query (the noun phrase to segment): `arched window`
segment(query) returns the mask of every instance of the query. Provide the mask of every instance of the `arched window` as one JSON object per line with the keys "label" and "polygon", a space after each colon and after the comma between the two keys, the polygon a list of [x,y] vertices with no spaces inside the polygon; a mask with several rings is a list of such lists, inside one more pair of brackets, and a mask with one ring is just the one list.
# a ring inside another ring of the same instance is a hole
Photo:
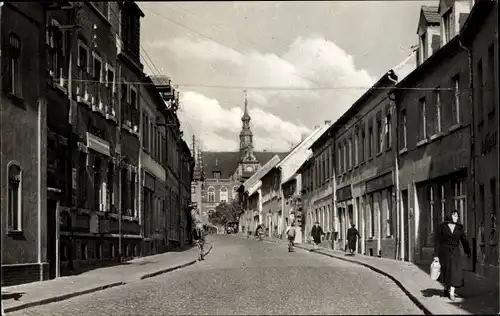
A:
{"label": "arched window", "polygon": [[21,73],[22,75],[21,66],[21,40],[16,34],[12,33],[9,36],[8,61],[8,75],[6,79],[8,83],[8,91],[14,95],[21,96],[22,90],[21,83]]}
{"label": "arched window", "polygon": [[238,195],[238,188],[239,188],[238,186],[234,186],[233,188],[232,197],[233,200],[236,200]]}
{"label": "arched window", "polygon": [[22,231],[22,171],[17,163],[11,162],[8,166],[8,227],[9,231]]}
{"label": "arched window", "polygon": [[215,202],[215,188],[213,187],[209,187],[208,190],[208,202]]}
{"label": "arched window", "polygon": [[226,202],[227,204],[228,199],[228,195],[227,188],[225,187],[221,187],[220,190],[220,202]]}

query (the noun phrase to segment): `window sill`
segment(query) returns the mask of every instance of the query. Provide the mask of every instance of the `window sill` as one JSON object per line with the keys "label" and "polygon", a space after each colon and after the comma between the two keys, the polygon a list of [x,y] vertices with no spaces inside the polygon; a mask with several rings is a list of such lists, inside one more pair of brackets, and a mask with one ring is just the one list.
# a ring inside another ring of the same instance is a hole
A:
{"label": "window sill", "polygon": [[430,141],[433,141],[442,137],[444,134],[443,132],[439,132],[435,134],[430,137]]}
{"label": "window sill", "polygon": [[106,120],[112,121],[113,123],[117,124],[117,120],[116,115],[106,114]]}
{"label": "window sill", "polygon": [[404,154],[408,152],[408,148],[404,147],[406,148],[404,148],[399,151],[399,155],[400,155]]}
{"label": "window sill", "polygon": [[386,152],[390,152],[392,150],[392,146],[390,146],[386,148],[385,151]]}
{"label": "window sill", "polygon": [[[136,130],[138,131],[134,131],[134,129],[129,126],[125,124],[122,124],[122,129],[126,131],[130,134],[138,138],[139,138],[139,136],[138,127]],[[144,150],[144,147],[143,149],[144,151],[149,153],[148,151]]]}
{"label": "window sill", "polygon": [[450,132],[452,132],[460,128],[461,128],[462,125],[459,123],[452,125],[449,129]]}
{"label": "window sill", "polygon": [[104,112],[103,105],[102,107],[98,105],[94,104],[93,106],[92,104],[92,111],[99,114],[100,115],[104,118],[106,118],[106,113]]}
{"label": "window sill", "polygon": [[91,104],[90,101],[85,98],[81,96],[77,96],[77,103],[83,104],[89,107],[90,108],[91,108]]}
{"label": "window sill", "polygon": [[10,235],[14,235],[16,236],[23,235],[23,231],[21,230],[17,230],[9,229],[7,234]]}
{"label": "window sill", "polygon": [[417,142],[416,146],[419,147],[424,145],[428,143],[428,140],[426,139],[422,139],[424,140],[419,140],[421,141]]}
{"label": "window sill", "polygon": [[377,157],[381,156],[383,152],[382,151],[378,153],[377,153],[375,157]]}

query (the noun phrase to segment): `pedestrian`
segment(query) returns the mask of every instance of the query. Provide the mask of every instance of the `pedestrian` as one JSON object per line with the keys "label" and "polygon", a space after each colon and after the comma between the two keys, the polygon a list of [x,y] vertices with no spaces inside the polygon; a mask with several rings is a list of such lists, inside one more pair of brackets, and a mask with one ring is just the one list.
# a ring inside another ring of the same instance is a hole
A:
{"label": "pedestrian", "polygon": [[205,236],[205,224],[204,226],[201,222],[197,223],[192,233],[193,239],[199,250],[199,261],[204,260],[204,256],[205,256],[204,252]]}
{"label": "pedestrian", "polygon": [[444,285],[444,296],[448,296],[451,301],[455,301],[455,289],[464,286],[464,279],[461,255],[460,252],[460,243],[462,244],[464,251],[470,258],[471,254],[469,244],[463,226],[459,221],[459,214],[457,210],[454,210],[445,217],[445,221],[439,225],[436,231],[434,255],[434,260],[438,260],[441,266],[441,272],[438,280]]}
{"label": "pedestrian", "polygon": [[311,251],[317,250],[318,247],[321,242],[321,236],[325,234],[320,226],[318,221],[316,221],[314,226],[313,226],[311,231],[311,235],[313,239],[313,248]]}
{"label": "pedestrian", "polygon": [[293,251],[295,237],[296,235],[296,231],[295,224],[293,221],[290,226],[286,229],[285,233],[288,237],[289,246],[288,247],[290,252]]}
{"label": "pedestrian", "polygon": [[357,238],[361,238],[358,231],[355,227],[355,224],[351,224],[351,228],[348,229],[347,234],[348,247],[351,255],[354,255],[354,253],[356,250]]}

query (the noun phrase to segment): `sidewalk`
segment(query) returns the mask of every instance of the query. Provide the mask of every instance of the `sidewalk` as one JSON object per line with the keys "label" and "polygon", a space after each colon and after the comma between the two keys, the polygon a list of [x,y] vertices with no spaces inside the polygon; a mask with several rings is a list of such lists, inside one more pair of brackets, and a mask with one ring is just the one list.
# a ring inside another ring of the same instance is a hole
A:
{"label": "sidewalk", "polygon": [[[61,277],[53,280],[37,282],[2,288],[2,300],[4,311],[7,313],[35,306],[48,304],[54,302],[65,300],[77,296],[87,294],[109,288],[118,286],[152,277],[191,265],[197,262],[198,249],[195,247],[181,252],[172,252],[134,259],[121,265],[92,270],[75,276]],[[20,300],[8,299],[3,299],[11,293],[22,293]]]}
{"label": "sidewalk", "polygon": [[[443,287],[439,282],[431,280],[429,274],[429,267],[423,267],[407,262],[403,262],[384,258],[372,257],[360,255],[351,256],[342,251],[336,251],[324,248],[319,248],[315,253],[350,262],[362,265],[386,276],[393,280],[407,295],[420,308],[427,314],[495,314],[499,313],[499,289],[498,280],[489,280],[482,278],[471,272],[465,272],[465,282],[466,286],[457,290],[457,297],[454,303],[447,298],[441,297]],[[309,244],[297,244],[296,248],[307,250],[312,250],[313,246]],[[264,238],[268,241],[286,245],[288,241],[272,238]]]}

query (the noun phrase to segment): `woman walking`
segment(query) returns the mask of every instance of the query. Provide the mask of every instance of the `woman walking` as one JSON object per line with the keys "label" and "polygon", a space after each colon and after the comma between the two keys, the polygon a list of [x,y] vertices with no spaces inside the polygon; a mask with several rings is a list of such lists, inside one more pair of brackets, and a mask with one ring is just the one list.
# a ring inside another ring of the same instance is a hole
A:
{"label": "woman walking", "polygon": [[448,296],[453,302],[455,299],[455,289],[464,286],[464,279],[462,261],[460,253],[460,244],[461,242],[465,253],[470,257],[470,248],[463,226],[459,221],[459,215],[458,211],[454,210],[450,214],[445,217],[445,221],[439,225],[436,232],[434,256],[434,260],[439,260],[441,267],[441,272],[438,280],[445,285],[444,296]]}

